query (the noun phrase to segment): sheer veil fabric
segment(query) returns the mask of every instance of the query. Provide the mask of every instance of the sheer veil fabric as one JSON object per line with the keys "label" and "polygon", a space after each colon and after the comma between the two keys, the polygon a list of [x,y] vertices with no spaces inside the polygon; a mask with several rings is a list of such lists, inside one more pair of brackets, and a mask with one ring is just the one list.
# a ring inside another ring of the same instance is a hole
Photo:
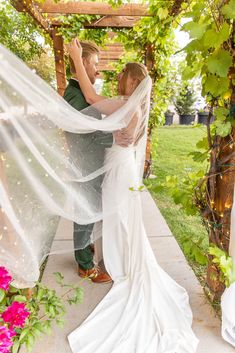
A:
{"label": "sheer veil fabric", "polygon": [[[72,108],[39,78],[30,71],[25,65],[2,46],[0,46],[0,147],[1,151],[0,174],[1,235],[0,244],[0,264],[8,267],[15,278],[17,286],[33,285],[39,274],[39,266],[45,255],[49,252],[59,217],[61,216],[81,224],[87,224],[102,220],[102,239],[105,266],[115,283],[110,291],[83,323],[68,336],[72,353],[195,353],[198,342],[191,328],[192,315],[186,291],[165,273],[158,264],[153,253],[144,229],[139,188],[142,182],[143,168],[145,153],[151,89],[151,79],[147,76],[128,99],[118,98],[102,102],[101,106],[94,106],[80,114]],[[145,133],[140,140],[126,149],[114,144],[111,148],[106,149],[102,165],[95,169],[85,160],[86,152],[80,154],[75,139],[68,144],[66,133],[78,134],[91,133],[95,131],[113,131],[127,126],[134,119],[138,119],[134,135],[137,138],[144,125]],[[98,192],[92,185],[92,180],[103,175],[102,192]],[[101,121],[95,118],[94,109],[105,115]]]}
{"label": "sheer veil fabric", "polygon": [[[96,131],[112,132],[125,127],[129,124],[135,114],[139,114],[139,124],[144,123],[147,127],[147,119],[149,107],[149,97],[151,89],[151,78],[146,77],[128,100],[121,97],[105,100],[80,112],[75,110],[48,85],[28,68],[23,62],[7,50],[4,46],[0,45],[0,203],[0,264],[7,266],[15,279],[15,285],[21,287],[32,286],[39,276],[39,268],[41,263],[50,250],[60,216],[80,224],[94,223],[103,219],[101,192],[94,187],[92,181],[106,172],[115,165],[116,161],[103,161],[98,167],[91,164],[87,159],[87,155],[93,153],[88,144],[85,151],[79,149],[79,136]],[[144,159],[146,134],[134,149],[139,161],[139,176],[142,172],[142,160]],[[109,214],[114,214],[120,205],[115,204],[109,209]],[[64,251],[73,251],[73,247],[57,249],[57,252]],[[71,141],[67,139],[68,132],[76,137]],[[97,112],[102,113],[103,119],[99,120],[96,117]],[[81,243],[78,248],[84,248],[89,244]],[[138,133],[139,125],[135,131]]]}

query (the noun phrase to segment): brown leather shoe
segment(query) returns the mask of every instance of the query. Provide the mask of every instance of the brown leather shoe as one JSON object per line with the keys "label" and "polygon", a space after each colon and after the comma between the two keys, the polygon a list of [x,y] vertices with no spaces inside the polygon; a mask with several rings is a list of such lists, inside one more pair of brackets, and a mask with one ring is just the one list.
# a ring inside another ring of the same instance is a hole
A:
{"label": "brown leather shoe", "polygon": [[91,269],[87,270],[84,270],[79,267],[78,268],[78,273],[80,277],[84,278],[88,278],[92,280],[92,282],[97,283],[104,283],[104,284],[112,282],[112,278],[109,275],[109,274],[103,271],[102,271],[100,267],[96,266]]}

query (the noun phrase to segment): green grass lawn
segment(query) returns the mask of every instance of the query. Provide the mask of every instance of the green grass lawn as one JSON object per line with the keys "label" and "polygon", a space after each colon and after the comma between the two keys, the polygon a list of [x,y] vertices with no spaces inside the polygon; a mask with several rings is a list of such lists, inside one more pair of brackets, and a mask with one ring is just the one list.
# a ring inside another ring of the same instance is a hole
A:
{"label": "green grass lawn", "polygon": [[[195,162],[187,153],[194,151],[197,142],[206,135],[206,128],[202,127],[196,128],[189,126],[183,126],[173,125],[158,128],[154,130],[152,139],[153,159],[154,157],[152,172],[156,177],[156,179],[150,179],[147,184],[151,183],[153,186],[164,181],[166,176],[171,176],[175,175],[183,179],[189,172],[195,172],[203,167],[206,171],[206,164],[204,165],[200,162]],[[185,211],[175,204],[172,198],[168,194],[166,189],[159,191],[150,190],[160,210],[173,234],[184,252],[187,258],[200,280],[204,280],[205,267],[198,264],[190,253],[190,251],[186,251],[185,241],[197,242],[198,238],[202,236],[203,240],[200,246],[203,252],[207,252],[208,244],[208,237],[207,232],[202,223],[200,216],[188,216]]]}

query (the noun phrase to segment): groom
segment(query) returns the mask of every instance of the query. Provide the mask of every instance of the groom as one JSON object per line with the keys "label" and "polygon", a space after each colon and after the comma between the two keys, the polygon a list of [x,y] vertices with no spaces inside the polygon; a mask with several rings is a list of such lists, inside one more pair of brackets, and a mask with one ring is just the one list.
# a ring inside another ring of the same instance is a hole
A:
{"label": "groom", "polygon": [[[125,130],[110,133],[106,133],[98,131],[92,133],[79,135],[67,133],[66,135],[68,141],[75,141],[79,143],[80,154],[83,150],[86,158],[80,163],[86,163],[86,167],[90,164],[93,168],[97,169],[103,165],[105,148],[110,148],[114,143],[126,148],[132,141],[130,137]],[[89,245],[82,249],[80,244],[89,244],[94,225],[95,224],[81,225],[74,223],[74,233],[73,233],[75,252],[75,258],[78,265],[78,273],[80,277],[89,277],[94,283],[107,283],[112,281],[111,277],[106,272],[102,271],[99,267],[94,265],[93,258],[94,251],[92,245]],[[72,106],[79,111],[83,110],[89,106],[85,99],[78,82],[73,61],[70,57],[70,64],[71,78],[64,94],[64,99]],[[88,42],[81,42],[83,62],[87,74],[92,84],[94,84],[99,73],[98,71],[99,49],[94,43]],[[91,186],[101,194],[102,175],[91,181],[94,184]],[[101,114],[98,113],[94,118],[101,119]]]}

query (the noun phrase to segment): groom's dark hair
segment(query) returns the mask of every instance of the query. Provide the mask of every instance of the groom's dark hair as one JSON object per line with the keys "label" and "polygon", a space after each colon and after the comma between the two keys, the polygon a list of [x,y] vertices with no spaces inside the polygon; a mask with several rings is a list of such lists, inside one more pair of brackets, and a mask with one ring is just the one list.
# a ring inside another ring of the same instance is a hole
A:
{"label": "groom's dark hair", "polygon": [[[95,43],[88,41],[80,41],[80,43],[82,47],[82,57],[84,58],[88,58],[93,54],[97,54],[98,56],[100,52],[98,47]],[[71,74],[75,74],[76,72],[75,68],[74,63],[70,56],[69,55],[70,69]]]}

